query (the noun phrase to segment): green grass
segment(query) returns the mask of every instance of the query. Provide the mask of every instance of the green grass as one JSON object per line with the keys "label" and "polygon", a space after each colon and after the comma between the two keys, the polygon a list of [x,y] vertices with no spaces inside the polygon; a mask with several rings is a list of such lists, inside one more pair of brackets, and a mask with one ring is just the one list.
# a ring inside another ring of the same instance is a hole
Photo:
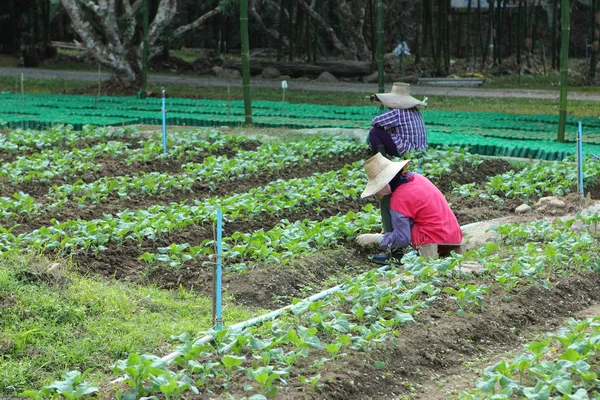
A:
{"label": "green grass", "polygon": [[[551,71],[544,75],[519,75],[490,76],[486,76],[485,88],[496,89],[525,89],[554,91],[558,92],[560,89],[560,77],[558,71]],[[569,91],[576,92],[583,92],[596,93],[600,92],[600,87],[596,86],[572,86],[575,79],[570,76],[569,83]]]}
{"label": "green grass", "polygon": [[[35,256],[19,256],[0,260],[0,399],[5,395],[16,395],[28,388],[37,389],[60,377],[63,370],[94,368],[96,381],[102,379],[116,360],[127,357],[130,352],[161,354],[166,355],[174,350],[175,344],[170,341],[170,336],[188,331],[195,335],[211,326],[211,299],[184,290],[168,291],[148,286],[141,286],[80,276],[62,264],[50,273],[46,272],[52,264],[49,260]],[[229,306],[223,311],[226,323],[238,322],[255,316],[245,309]]]}
{"label": "green grass", "polygon": [[[441,110],[481,112],[495,112],[521,114],[558,114],[558,100],[518,98],[493,98],[459,97],[431,95],[429,99],[430,109]],[[364,98],[368,93],[348,92],[337,92],[294,90],[287,90],[286,95],[286,101],[293,103],[304,103],[347,106],[359,106],[370,105],[369,101]],[[25,92],[30,93],[51,93],[62,94],[76,89],[89,88],[89,94],[95,95],[96,91],[94,82],[62,79],[27,79],[25,83]],[[226,100],[228,96],[226,87],[205,87],[186,85],[174,85],[167,88],[170,97],[188,97]],[[593,101],[579,101],[569,100],[568,105],[568,114],[583,116],[598,116],[598,103]],[[280,89],[264,88],[251,88],[252,100],[262,100],[281,101],[282,94]],[[0,92],[5,91],[20,92],[20,87],[15,85],[15,79],[8,77],[0,77]],[[243,95],[241,86],[230,87],[229,99],[234,100],[243,100]],[[150,85],[149,90],[159,94],[161,88],[160,85]]]}
{"label": "green grass", "polygon": [[13,56],[6,55],[0,54],[0,67],[17,67],[17,58]]}

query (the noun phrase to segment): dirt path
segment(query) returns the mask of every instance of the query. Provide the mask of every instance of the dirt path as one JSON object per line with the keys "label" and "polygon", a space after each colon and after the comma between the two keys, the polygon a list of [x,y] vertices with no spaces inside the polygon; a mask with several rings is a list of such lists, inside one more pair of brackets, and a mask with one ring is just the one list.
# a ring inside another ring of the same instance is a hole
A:
{"label": "dirt path", "polygon": [[[490,98],[494,97],[507,98],[559,99],[559,91],[475,88],[461,87],[444,87],[417,85],[411,85],[411,94],[422,95],[434,95],[468,97],[481,97]],[[9,76],[13,77],[23,73],[25,78],[50,79],[65,79],[89,81],[95,81],[99,78],[97,72],[47,70],[31,68],[0,68],[0,76]],[[361,92],[368,93],[377,91],[377,84],[344,82],[322,82],[293,79],[288,82],[290,90],[298,89],[303,90],[351,92]],[[241,85],[241,79],[225,79],[214,77],[202,77],[174,76],[151,74],[149,80],[151,84],[205,86],[218,87],[230,85]],[[570,92],[568,96],[569,100],[596,101],[600,102],[600,93],[586,93]],[[281,84],[279,80],[273,80],[252,78],[252,87],[271,88],[279,88]],[[101,73],[100,77],[104,80],[110,77],[110,73]],[[386,92],[392,88],[389,82],[386,86]]]}

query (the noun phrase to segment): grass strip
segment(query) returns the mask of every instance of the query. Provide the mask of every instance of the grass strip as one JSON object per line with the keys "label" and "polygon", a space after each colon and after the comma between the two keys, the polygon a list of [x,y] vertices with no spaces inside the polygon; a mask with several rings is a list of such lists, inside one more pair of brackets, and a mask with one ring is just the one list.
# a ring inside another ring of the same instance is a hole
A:
{"label": "grass strip", "polygon": [[[69,266],[34,255],[20,255],[0,260],[0,303],[2,310],[0,321],[0,393],[17,396],[25,387],[38,386],[53,379],[58,371],[69,368],[96,368],[99,374],[109,373],[110,364],[132,352],[162,352],[171,347],[171,336],[187,332],[195,333],[212,327],[212,300],[181,288],[177,292],[113,281],[107,282],[91,277],[84,277],[72,272]],[[230,306],[224,310],[224,318],[231,323],[242,321],[260,313],[243,308]]]}

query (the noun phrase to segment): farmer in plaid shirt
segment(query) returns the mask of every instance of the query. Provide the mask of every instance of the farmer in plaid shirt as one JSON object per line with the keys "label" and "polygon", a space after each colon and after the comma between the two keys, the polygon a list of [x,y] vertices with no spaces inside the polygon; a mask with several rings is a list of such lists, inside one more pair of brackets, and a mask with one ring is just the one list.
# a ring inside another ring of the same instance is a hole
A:
{"label": "farmer in plaid shirt", "polygon": [[390,110],[373,118],[372,123],[373,128],[369,131],[369,143],[372,148],[383,155],[401,157],[409,151],[424,151],[427,147],[427,136],[423,119],[417,106],[427,106],[426,101],[420,101],[409,95],[409,89],[410,85],[405,83],[394,83],[391,93],[375,94],[375,98]]}
{"label": "farmer in plaid shirt", "polygon": [[[369,131],[368,140],[370,145],[375,152],[385,156],[403,157],[407,152],[416,152],[412,159],[418,160],[418,172],[421,173],[422,153],[428,148],[426,131],[422,116],[417,106],[427,106],[426,100],[420,101],[410,95],[410,84],[395,82],[390,93],[376,94],[374,100],[377,100],[387,107],[388,111],[373,118],[372,123],[373,128]],[[393,231],[392,219],[390,211],[390,205],[391,195],[381,196],[380,203],[383,233],[388,233]],[[388,252],[372,256],[371,261],[381,264],[388,264],[391,257],[401,258],[401,254],[392,254]]]}

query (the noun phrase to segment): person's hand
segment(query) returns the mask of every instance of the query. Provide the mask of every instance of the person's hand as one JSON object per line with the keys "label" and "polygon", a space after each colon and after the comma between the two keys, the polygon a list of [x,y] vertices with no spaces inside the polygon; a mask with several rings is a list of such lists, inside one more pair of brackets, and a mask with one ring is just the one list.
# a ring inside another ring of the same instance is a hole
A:
{"label": "person's hand", "polygon": [[360,234],[362,235],[357,236],[356,241],[359,245],[364,247],[369,245],[372,244],[379,244],[382,242],[384,234]]}

